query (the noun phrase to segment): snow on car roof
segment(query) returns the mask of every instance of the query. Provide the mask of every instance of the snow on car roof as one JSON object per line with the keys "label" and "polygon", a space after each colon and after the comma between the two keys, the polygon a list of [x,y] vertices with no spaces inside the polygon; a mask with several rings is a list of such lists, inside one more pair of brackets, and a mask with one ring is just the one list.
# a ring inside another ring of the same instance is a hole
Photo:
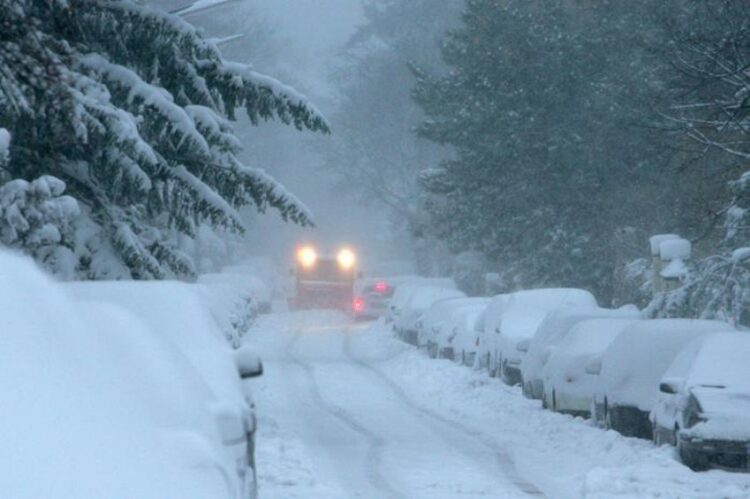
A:
{"label": "snow on car roof", "polygon": [[597,306],[596,300],[590,292],[584,290],[571,288],[544,288],[546,289],[527,290],[512,293],[502,306],[500,328],[502,335],[507,338],[532,338],[538,327],[548,313],[559,307],[570,306]]}
{"label": "snow on car roof", "polygon": [[629,326],[638,321],[640,319],[614,318],[596,318],[582,321],[572,327],[569,332],[561,341],[558,348],[553,355],[556,355],[558,351],[565,351],[590,354],[595,355],[603,353],[608,346],[613,340]]}
{"label": "snow on car roof", "polygon": [[596,318],[621,318],[634,319],[642,317],[640,311],[634,306],[625,306],[618,309],[609,309],[597,307],[583,307],[577,306],[556,309],[547,314],[536,330],[523,364],[523,372],[524,378],[529,380],[538,376],[544,365],[545,352],[548,348],[557,345],[571,330],[576,324]]}
{"label": "snow on car roof", "polygon": [[637,322],[628,327],[610,345],[602,357],[602,369],[599,378],[599,386],[606,394],[611,403],[633,405],[647,411],[652,407],[657,393],[659,380],[682,348],[692,340],[705,334],[723,331],[732,330],[729,324],[718,321],[687,319],[651,319]]}

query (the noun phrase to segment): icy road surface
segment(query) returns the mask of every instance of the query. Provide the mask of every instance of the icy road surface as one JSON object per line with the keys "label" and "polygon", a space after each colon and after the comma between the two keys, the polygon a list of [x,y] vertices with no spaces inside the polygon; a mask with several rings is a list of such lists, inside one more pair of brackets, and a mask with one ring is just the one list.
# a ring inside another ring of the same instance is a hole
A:
{"label": "icy road surface", "polygon": [[253,383],[260,426],[257,447],[257,457],[261,499],[326,498],[580,498],[585,497],[750,498],[750,476],[716,471],[696,474],[675,461],[673,451],[592,427],[589,422],[543,411],[537,402],[524,399],[520,391],[445,360],[431,360],[396,339],[381,324],[356,325],[334,312],[277,314],[264,318],[246,339],[264,358],[265,376]]}

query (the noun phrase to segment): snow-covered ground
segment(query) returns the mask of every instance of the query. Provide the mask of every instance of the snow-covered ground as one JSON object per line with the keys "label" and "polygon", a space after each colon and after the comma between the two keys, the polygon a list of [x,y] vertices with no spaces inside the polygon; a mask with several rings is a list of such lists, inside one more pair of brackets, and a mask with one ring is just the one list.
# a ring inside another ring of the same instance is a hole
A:
{"label": "snow-covered ground", "polygon": [[717,471],[695,474],[676,460],[672,448],[655,448],[651,443],[595,428],[587,421],[542,410],[538,402],[525,399],[519,390],[445,360],[432,360],[394,338],[381,324],[355,325],[337,313],[309,312],[271,315],[262,319],[245,339],[263,355],[266,375],[254,383],[260,423],[257,454],[261,498],[407,498],[526,497],[573,498],[643,497],[676,498],[750,498],[750,475]]}

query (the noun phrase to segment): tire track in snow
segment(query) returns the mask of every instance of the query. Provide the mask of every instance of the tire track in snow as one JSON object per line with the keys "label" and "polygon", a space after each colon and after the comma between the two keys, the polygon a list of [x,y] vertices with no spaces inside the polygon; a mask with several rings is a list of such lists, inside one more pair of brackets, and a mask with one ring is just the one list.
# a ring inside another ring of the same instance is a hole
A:
{"label": "tire track in snow", "polygon": [[406,499],[406,496],[397,491],[388,481],[381,471],[381,467],[385,440],[363,426],[351,415],[342,408],[326,401],[315,378],[315,370],[313,366],[294,355],[294,349],[301,336],[301,332],[297,332],[287,346],[286,351],[291,361],[307,373],[308,387],[314,403],[340,421],[346,426],[366,439],[368,443],[368,448],[365,460],[365,474],[373,487],[383,493],[382,497],[397,499]]}
{"label": "tire track in snow", "polygon": [[401,402],[413,412],[420,414],[461,433],[478,442],[483,446],[490,450],[495,457],[496,462],[505,477],[520,490],[529,496],[544,497],[543,493],[533,484],[520,476],[513,461],[506,451],[490,437],[483,432],[446,417],[436,412],[418,404],[389,376],[379,368],[355,356],[351,351],[352,336],[348,331],[344,331],[344,353],[351,362],[370,372],[391,390]]}

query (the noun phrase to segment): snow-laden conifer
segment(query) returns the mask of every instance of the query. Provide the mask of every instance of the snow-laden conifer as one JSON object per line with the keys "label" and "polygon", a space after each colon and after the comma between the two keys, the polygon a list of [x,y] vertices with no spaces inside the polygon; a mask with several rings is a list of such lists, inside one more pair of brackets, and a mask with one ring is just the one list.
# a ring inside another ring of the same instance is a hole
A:
{"label": "snow-laden conifer", "polygon": [[201,224],[237,232],[245,230],[236,210],[251,204],[259,210],[276,209],[285,220],[308,225],[311,217],[302,203],[259,168],[245,165],[236,157],[241,148],[230,123],[240,107],[255,124],[274,118],[300,129],[327,131],[327,124],[318,111],[301,94],[248,66],[223,60],[217,47],[182,18],[127,0],[0,0],[0,125],[8,129],[14,138],[4,176],[30,180],[47,173],[67,183],[67,193],[81,203],[84,228],[73,245],[80,277],[116,277],[101,268],[114,259],[124,263],[125,274],[137,278],[159,278],[169,275],[190,276],[195,266],[180,248],[183,236],[194,237]]}

